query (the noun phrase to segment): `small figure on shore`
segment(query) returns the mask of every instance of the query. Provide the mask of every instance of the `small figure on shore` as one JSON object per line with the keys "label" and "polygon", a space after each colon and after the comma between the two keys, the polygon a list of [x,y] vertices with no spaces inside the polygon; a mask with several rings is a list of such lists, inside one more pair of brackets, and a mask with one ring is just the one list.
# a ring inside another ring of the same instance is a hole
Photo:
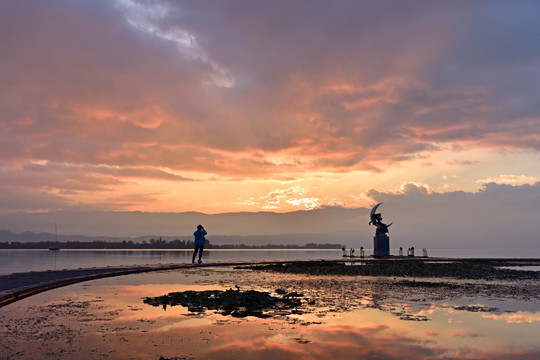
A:
{"label": "small figure on shore", "polygon": [[203,262],[201,260],[204,247],[206,241],[205,236],[207,233],[202,225],[198,225],[196,230],[193,234],[195,238],[194,242],[194,246],[195,246],[193,255],[192,259],[192,263],[195,263],[195,259],[198,252],[199,255],[198,260],[199,265]]}

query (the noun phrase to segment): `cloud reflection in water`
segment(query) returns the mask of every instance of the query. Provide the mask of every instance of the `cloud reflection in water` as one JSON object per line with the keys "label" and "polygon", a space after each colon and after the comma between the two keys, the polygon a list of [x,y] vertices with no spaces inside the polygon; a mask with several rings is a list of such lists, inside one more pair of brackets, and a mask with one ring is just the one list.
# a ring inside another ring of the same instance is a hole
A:
{"label": "cloud reflection in water", "polygon": [[[319,285],[331,280],[333,287],[315,287],[307,278],[250,272],[202,270],[198,272],[171,272],[156,274],[143,274],[98,280],[51,291],[23,300],[0,309],[0,328],[6,330],[0,341],[1,351],[8,356],[20,353],[35,359],[62,356],[66,359],[80,359],[82,354],[94,358],[135,359],[181,358],[241,359],[361,359],[365,358],[394,359],[535,359],[540,358],[540,349],[536,337],[539,330],[540,308],[533,300],[527,302],[528,311],[505,311],[503,305],[512,303],[511,299],[501,299],[498,308],[489,307],[484,298],[471,299],[457,298],[440,301],[429,299],[428,294],[420,300],[411,289],[407,297],[386,283],[383,290],[364,286],[361,294],[348,290],[359,288],[337,277],[317,279]],[[304,314],[261,319],[250,317],[239,319],[207,311],[203,313],[191,313],[181,306],[169,307],[165,310],[143,304],[144,296],[156,296],[173,291],[213,289],[225,289],[238,284],[242,289],[253,288],[270,291],[278,283],[284,286],[295,286],[309,296],[324,298],[328,305],[323,312],[319,303]],[[356,301],[349,301],[344,297],[362,297]],[[336,307],[336,302],[344,304],[347,308]],[[462,306],[466,301],[475,305]]]}

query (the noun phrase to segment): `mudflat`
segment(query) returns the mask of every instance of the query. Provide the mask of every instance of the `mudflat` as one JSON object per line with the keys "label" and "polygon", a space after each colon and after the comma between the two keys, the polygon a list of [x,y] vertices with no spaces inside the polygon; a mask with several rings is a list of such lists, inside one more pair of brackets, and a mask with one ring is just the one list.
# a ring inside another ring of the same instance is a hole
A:
{"label": "mudflat", "polygon": [[366,260],[342,263],[324,262],[267,264],[263,266],[195,267],[99,279],[45,292],[0,309],[0,327],[5,335],[0,341],[0,352],[14,359],[81,359],[225,359],[279,358],[286,359],[369,358],[375,355],[389,359],[426,359],[443,358],[486,359],[540,358],[540,348],[536,335],[540,329],[540,286],[537,262],[506,263],[485,261],[471,261],[457,264],[453,261],[398,262]]}
{"label": "mudflat", "polygon": [[[397,257],[388,259],[380,259],[368,258],[364,259],[352,258],[347,260],[323,261],[270,261],[209,263],[202,266],[230,266],[253,265],[251,269],[279,272],[312,275],[388,276],[425,278],[430,277],[464,279],[506,280],[519,279],[540,279],[540,272],[523,270],[527,267],[540,266],[540,259],[438,259]],[[191,264],[159,264],[155,265],[110,267],[18,273],[0,276],[0,307],[29,296],[48,290],[88,280],[153,271],[170,270],[193,267]],[[410,285],[419,286],[419,283]]]}

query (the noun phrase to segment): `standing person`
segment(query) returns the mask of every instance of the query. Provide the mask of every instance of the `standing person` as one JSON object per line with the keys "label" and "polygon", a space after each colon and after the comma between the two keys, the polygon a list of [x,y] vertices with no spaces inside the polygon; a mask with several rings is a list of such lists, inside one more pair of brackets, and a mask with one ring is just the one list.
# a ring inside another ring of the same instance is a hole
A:
{"label": "standing person", "polygon": [[207,233],[204,229],[202,225],[198,225],[196,230],[193,234],[195,238],[194,243],[195,247],[192,259],[192,263],[195,263],[195,259],[198,252],[199,254],[198,263],[201,264],[202,262],[201,260],[204,247],[206,241],[205,236]]}

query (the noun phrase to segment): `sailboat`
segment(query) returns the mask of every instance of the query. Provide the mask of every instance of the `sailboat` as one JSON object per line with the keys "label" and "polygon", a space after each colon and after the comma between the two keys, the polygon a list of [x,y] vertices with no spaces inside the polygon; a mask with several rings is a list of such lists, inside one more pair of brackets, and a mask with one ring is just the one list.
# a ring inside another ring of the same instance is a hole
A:
{"label": "sailboat", "polygon": [[[61,249],[56,245],[51,245],[49,248],[49,250],[54,251],[58,251]],[[57,225],[55,222],[55,243],[57,243]]]}

